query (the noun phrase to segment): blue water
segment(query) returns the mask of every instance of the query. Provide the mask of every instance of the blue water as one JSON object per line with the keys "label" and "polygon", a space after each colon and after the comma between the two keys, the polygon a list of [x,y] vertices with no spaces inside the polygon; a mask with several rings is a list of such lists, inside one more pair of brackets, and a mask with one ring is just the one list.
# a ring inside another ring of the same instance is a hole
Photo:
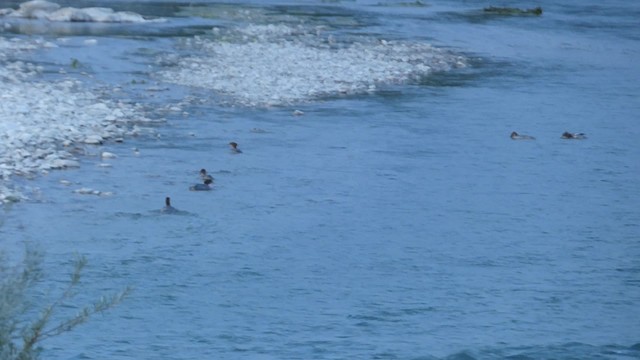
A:
{"label": "blue water", "polygon": [[[129,285],[136,289],[121,305],[74,331],[42,343],[46,359],[621,359],[640,358],[640,155],[637,115],[640,111],[640,37],[637,33],[640,5],[624,1],[540,1],[543,17],[486,17],[479,10],[492,3],[441,1],[426,7],[379,6],[396,2],[303,2],[298,11],[327,11],[358,22],[359,28],[343,30],[433,43],[466,54],[471,66],[428,77],[417,83],[390,86],[372,94],[321,99],[294,107],[252,108],[219,104],[207,91],[169,85],[171,92],[139,95],[133,85],[124,94],[150,104],[178,101],[189,95],[202,100],[187,104],[186,113],[163,113],[167,121],[155,129],[159,136],[143,136],[99,148],[119,155],[106,169],[98,157],[84,157],[81,169],[54,172],[21,184],[35,188],[31,201],[4,207],[0,221],[0,237],[3,248],[19,256],[23,241],[31,241],[46,251],[47,289],[66,282],[75,251],[89,258],[80,295],[64,313]],[[81,48],[76,55],[49,50],[32,61],[63,62],[71,55],[84,63],[101,62],[90,69],[99,81],[118,83],[135,75],[153,80],[154,52],[170,51],[176,38],[197,31],[205,20],[180,18],[181,29],[160,23],[157,37],[148,30],[142,38],[107,31],[100,43],[112,49],[107,56]],[[203,166],[216,178],[214,191],[204,193],[188,191]],[[114,192],[110,198],[73,194],[79,186]],[[586,132],[586,141],[568,141],[559,139],[563,131]],[[508,135],[513,130],[536,136],[537,141],[512,141]],[[165,196],[170,196],[180,214],[161,214]],[[159,3],[141,3],[134,11],[159,11]],[[236,140],[244,153],[230,154],[227,142]],[[267,8],[273,12],[294,12],[285,6]],[[290,115],[295,108],[306,112],[302,117]],[[112,8],[125,9],[125,2],[114,2]],[[74,182],[73,186],[60,185],[62,179]]]}

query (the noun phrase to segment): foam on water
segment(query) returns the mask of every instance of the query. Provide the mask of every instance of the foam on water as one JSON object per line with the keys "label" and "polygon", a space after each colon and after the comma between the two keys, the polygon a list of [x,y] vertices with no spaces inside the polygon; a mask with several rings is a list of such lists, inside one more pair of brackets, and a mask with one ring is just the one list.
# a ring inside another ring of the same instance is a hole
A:
{"label": "foam on water", "polygon": [[150,21],[139,14],[133,12],[125,11],[117,12],[110,8],[96,7],[80,8],[66,7],[62,8],[58,4],[42,0],[33,0],[21,4],[17,10],[9,8],[0,9],[0,16],[4,16],[31,19],[43,19],[51,21],[68,22],[96,22],[119,23],[140,23]]}
{"label": "foam on water", "polygon": [[[37,76],[42,69],[35,65],[18,61],[5,61],[0,64],[0,202],[15,201],[24,197],[19,191],[11,190],[10,177],[17,175],[31,176],[51,170],[80,166],[79,162],[75,155],[84,153],[83,147],[87,145],[98,145],[107,140],[132,134],[130,124],[137,122],[149,122],[139,106],[119,101],[102,99],[98,94],[84,89],[81,81],[68,79],[55,82],[38,81]],[[0,37],[0,54],[15,51],[33,50],[45,46],[53,46],[49,43],[40,41],[9,41]],[[0,60],[6,60],[5,56],[0,56]]]}
{"label": "foam on water", "polygon": [[199,54],[180,58],[162,57],[161,63],[173,63],[173,66],[159,72],[160,79],[167,82],[210,89],[230,98],[231,102],[249,106],[276,106],[304,102],[325,97],[373,92],[381,86],[415,81],[435,71],[443,71],[465,66],[465,58],[457,54],[420,42],[392,41],[363,36],[347,41],[338,41],[331,35],[325,36],[321,29],[296,26],[270,25],[250,25],[238,30],[225,31],[215,28],[212,38],[195,37],[184,41],[183,45],[198,50]]}

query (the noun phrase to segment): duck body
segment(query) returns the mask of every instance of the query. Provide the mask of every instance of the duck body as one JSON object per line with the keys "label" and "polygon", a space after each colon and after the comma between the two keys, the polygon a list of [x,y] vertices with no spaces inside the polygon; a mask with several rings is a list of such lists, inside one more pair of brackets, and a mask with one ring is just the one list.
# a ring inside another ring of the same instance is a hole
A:
{"label": "duck body", "polygon": [[204,168],[200,170],[200,176],[202,180],[206,183],[208,181],[211,183],[213,183],[214,178],[210,175],[207,172]]}
{"label": "duck body", "polygon": [[568,139],[577,140],[586,139],[586,135],[583,133],[576,133],[564,132],[561,136],[562,139]]}
{"label": "duck body", "polygon": [[535,140],[535,137],[529,135],[519,134],[517,132],[513,131],[510,136],[511,139],[514,140]]}
{"label": "duck body", "polygon": [[208,191],[212,189],[210,185],[206,183],[202,184],[198,184],[194,185],[189,188],[192,191]]}

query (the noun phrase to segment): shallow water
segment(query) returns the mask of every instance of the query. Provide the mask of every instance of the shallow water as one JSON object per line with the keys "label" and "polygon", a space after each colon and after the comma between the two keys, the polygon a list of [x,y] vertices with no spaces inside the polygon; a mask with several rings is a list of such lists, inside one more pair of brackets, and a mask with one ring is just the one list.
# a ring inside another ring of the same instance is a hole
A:
{"label": "shallow water", "polygon": [[[469,58],[469,67],[423,77],[419,82],[388,85],[370,93],[324,98],[289,106],[250,109],[206,90],[161,83],[152,75],[167,66],[156,61],[167,51],[190,56],[194,49],[175,47],[176,37],[189,36],[209,21],[216,26],[252,21],[243,7],[231,8],[240,18],[228,20],[184,18],[123,35],[116,31],[99,36],[97,47],[71,46],[39,52],[32,60],[54,69],[76,57],[99,84],[117,84],[123,89],[112,96],[133,98],[158,109],[152,113],[167,120],[148,135],[90,149],[79,168],[15,182],[31,190],[31,200],[4,207],[0,224],[3,249],[19,255],[22,241],[32,241],[47,252],[46,263],[53,284],[66,281],[74,251],[90,259],[78,305],[131,284],[136,291],[121,305],[77,330],[44,343],[46,358],[274,359],[561,358],[600,359],[639,358],[639,290],[640,150],[635,122],[640,106],[637,64],[640,48],[633,25],[640,7],[624,2],[607,3],[607,9],[582,2],[542,3],[543,17],[484,17],[479,10],[486,5],[441,1],[427,7],[380,6],[378,2],[306,3],[298,8],[247,6],[262,21],[309,13],[307,3],[343,19],[336,27],[349,36],[373,36],[426,42],[453,49]],[[215,190],[205,193],[188,191],[203,166],[215,177]],[[562,131],[586,132],[586,141],[560,140]],[[166,195],[181,212],[177,216],[160,213]],[[536,141],[511,141],[507,135],[513,130],[536,136]],[[73,193],[82,186],[114,194],[102,197]],[[227,142],[238,141],[243,154],[230,154]],[[185,99],[179,112],[161,107]],[[117,159],[99,159],[100,150],[116,153]],[[139,13],[158,8],[153,4],[135,8]],[[84,38],[78,34],[68,41],[81,44]],[[293,109],[305,111],[303,116],[292,116]],[[43,77],[63,76],[52,70]],[[148,91],[151,86],[170,91]]]}

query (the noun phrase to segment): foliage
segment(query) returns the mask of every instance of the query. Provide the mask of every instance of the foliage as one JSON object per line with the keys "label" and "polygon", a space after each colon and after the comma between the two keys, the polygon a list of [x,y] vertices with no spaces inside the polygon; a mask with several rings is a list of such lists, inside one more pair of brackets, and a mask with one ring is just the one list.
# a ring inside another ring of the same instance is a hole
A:
{"label": "foliage", "polygon": [[41,267],[43,259],[42,253],[27,247],[24,258],[19,265],[10,265],[8,260],[4,253],[0,252],[0,360],[33,360],[38,358],[41,351],[40,345],[42,341],[71,330],[88,320],[91,315],[105,311],[119,303],[130,293],[131,289],[127,288],[117,294],[107,297],[103,297],[92,305],[86,306],[74,316],[53,325],[51,323],[52,317],[58,309],[73,298],[81,277],[81,273],[87,262],[86,258],[78,255],[69,283],[64,291],[33,320],[28,319],[33,317],[35,304],[29,299],[29,292],[39,284],[43,277],[43,271]]}

